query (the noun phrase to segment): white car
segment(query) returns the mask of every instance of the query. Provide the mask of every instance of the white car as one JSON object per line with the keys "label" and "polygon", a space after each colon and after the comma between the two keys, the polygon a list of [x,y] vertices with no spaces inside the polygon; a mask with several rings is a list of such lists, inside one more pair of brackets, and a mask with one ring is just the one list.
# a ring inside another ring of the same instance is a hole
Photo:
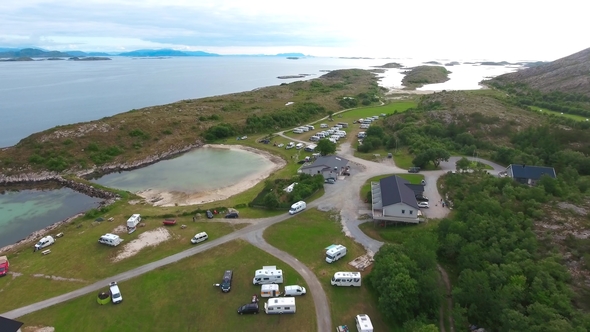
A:
{"label": "white car", "polygon": [[417,203],[418,207],[423,208],[429,208],[429,203],[427,202],[419,202]]}
{"label": "white car", "polygon": [[110,288],[111,298],[113,303],[116,304],[121,303],[123,299],[121,293],[117,284],[117,282],[112,282],[109,284]]}

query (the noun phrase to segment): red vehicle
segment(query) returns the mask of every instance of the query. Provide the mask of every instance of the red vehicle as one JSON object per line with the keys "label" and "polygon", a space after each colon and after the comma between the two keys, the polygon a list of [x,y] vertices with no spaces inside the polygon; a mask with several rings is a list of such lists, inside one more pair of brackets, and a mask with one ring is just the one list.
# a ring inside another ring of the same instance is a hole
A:
{"label": "red vehicle", "polygon": [[174,225],[176,224],[176,220],[174,219],[167,219],[163,221],[163,224],[167,226]]}
{"label": "red vehicle", "polygon": [[2,276],[6,275],[9,269],[9,262],[6,256],[0,256],[0,276]]}

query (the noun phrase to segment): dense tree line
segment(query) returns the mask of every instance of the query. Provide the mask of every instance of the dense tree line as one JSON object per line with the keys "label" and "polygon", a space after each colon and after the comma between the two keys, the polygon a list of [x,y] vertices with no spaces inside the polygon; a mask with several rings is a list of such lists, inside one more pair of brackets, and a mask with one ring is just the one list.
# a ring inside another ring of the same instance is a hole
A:
{"label": "dense tree line", "polygon": [[439,256],[457,266],[459,273],[458,280],[453,289],[455,304],[454,313],[457,326],[466,326],[470,323],[485,327],[490,331],[585,331],[590,328],[590,319],[572,307],[572,292],[567,284],[570,277],[559,256],[542,256],[537,250],[537,241],[532,229],[532,221],[542,215],[541,204],[550,200],[556,188],[568,185],[548,177],[543,178],[536,188],[518,184],[508,178],[496,178],[479,171],[473,174],[450,175],[445,178],[445,189],[453,203],[455,212],[451,218],[443,219],[437,227],[440,245]]}
{"label": "dense tree line", "polygon": [[404,325],[406,331],[438,331],[437,326],[428,326],[436,320],[442,295],[439,290],[438,283],[439,276],[436,265],[436,253],[438,246],[436,235],[432,232],[409,238],[402,245],[394,244],[384,245],[374,257],[374,266],[368,278],[368,282],[378,296],[378,307],[384,316],[400,325]]}
{"label": "dense tree line", "polygon": [[[321,174],[312,176],[304,173],[301,173],[289,179],[266,180],[264,189],[248,204],[253,207],[263,207],[271,209],[284,208],[290,207],[293,203],[304,200],[312,195],[319,190],[323,188],[324,184],[324,178]],[[291,192],[287,193],[284,189],[293,183],[297,183]]]}

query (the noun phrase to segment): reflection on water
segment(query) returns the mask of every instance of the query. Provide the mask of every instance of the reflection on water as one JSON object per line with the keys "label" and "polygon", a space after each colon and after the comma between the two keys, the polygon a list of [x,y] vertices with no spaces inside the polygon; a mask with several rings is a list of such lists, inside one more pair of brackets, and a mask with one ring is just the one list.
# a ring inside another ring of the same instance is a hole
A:
{"label": "reflection on water", "polygon": [[11,244],[26,237],[36,231],[81,212],[85,211],[97,206],[101,200],[84,195],[67,188],[59,189],[35,190],[6,191],[0,195],[0,247]]}
{"label": "reflection on water", "polygon": [[110,187],[135,192],[151,189],[191,193],[208,191],[229,186],[261,170],[272,166],[272,162],[259,155],[248,151],[209,148],[201,148],[186,153],[174,159],[160,161],[152,165],[139,169],[106,175],[91,181]]}

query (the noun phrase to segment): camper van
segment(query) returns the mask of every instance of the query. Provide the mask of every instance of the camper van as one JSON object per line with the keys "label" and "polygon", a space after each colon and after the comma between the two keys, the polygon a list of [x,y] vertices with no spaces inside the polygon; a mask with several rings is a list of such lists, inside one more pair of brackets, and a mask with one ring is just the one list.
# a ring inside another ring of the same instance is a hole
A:
{"label": "camper van", "polygon": [[295,148],[298,149],[298,150],[303,148],[304,146],[304,144],[303,143],[299,143],[295,145]]}
{"label": "camper van", "polygon": [[295,146],[294,142],[290,142],[286,145],[285,149],[290,149],[294,147]]}
{"label": "camper van", "polygon": [[360,314],[355,317],[355,321],[357,328],[358,332],[373,332],[373,328],[372,323],[368,315],[364,314]]}
{"label": "camper van", "polygon": [[133,214],[127,221],[127,226],[129,229],[133,229],[134,228],[141,222],[141,218],[140,214]]}
{"label": "camper van", "polygon": [[304,295],[306,294],[306,290],[304,287],[297,285],[288,285],[290,286],[285,286],[284,296],[297,296]]}
{"label": "camper van", "polygon": [[280,292],[279,285],[277,284],[265,284],[261,286],[261,297],[276,297],[280,296]]}
{"label": "camper van", "polygon": [[326,259],[325,259],[327,263],[331,263],[336,261],[345,256],[347,252],[347,248],[345,246],[341,245],[333,245],[329,247],[328,247],[326,251]]}
{"label": "camper van", "polygon": [[276,266],[263,266],[262,270],[256,270],[255,275],[253,279],[253,284],[256,285],[279,283],[283,283],[283,275],[282,270],[276,268]]}
{"label": "camper van", "polygon": [[196,244],[204,241],[208,239],[208,234],[205,232],[201,232],[197,234],[191,239],[191,243],[193,244]]}
{"label": "camper van", "polygon": [[46,247],[54,243],[55,241],[55,239],[51,236],[47,236],[42,238],[41,238],[37,244],[35,244],[34,249],[36,251]]}
{"label": "camper van", "polygon": [[118,246],[123,240],[117,235],[109,233],[108,233],[101,236],[98,241],[99,243],[104,244],[111,246]]}
{"label": "camper van", "polygon": [[331,285],[336,286],[355,286],[360,287],[361,285],[361,276],[360,272],[336,272],[331,280]]}
{"label": "camper van", "polygon": [[306,208],[306,204],[304,201],[301,201],[294,203],[288,213],[292,215],[304,210]]}
{"label": "camper van", "polygon": [[267,303],[265,303],[264,307],[266,314],[275,314],[294,313],[296,312],[295,297],[283,297],[281,298],[273,298],[269,299]]}

